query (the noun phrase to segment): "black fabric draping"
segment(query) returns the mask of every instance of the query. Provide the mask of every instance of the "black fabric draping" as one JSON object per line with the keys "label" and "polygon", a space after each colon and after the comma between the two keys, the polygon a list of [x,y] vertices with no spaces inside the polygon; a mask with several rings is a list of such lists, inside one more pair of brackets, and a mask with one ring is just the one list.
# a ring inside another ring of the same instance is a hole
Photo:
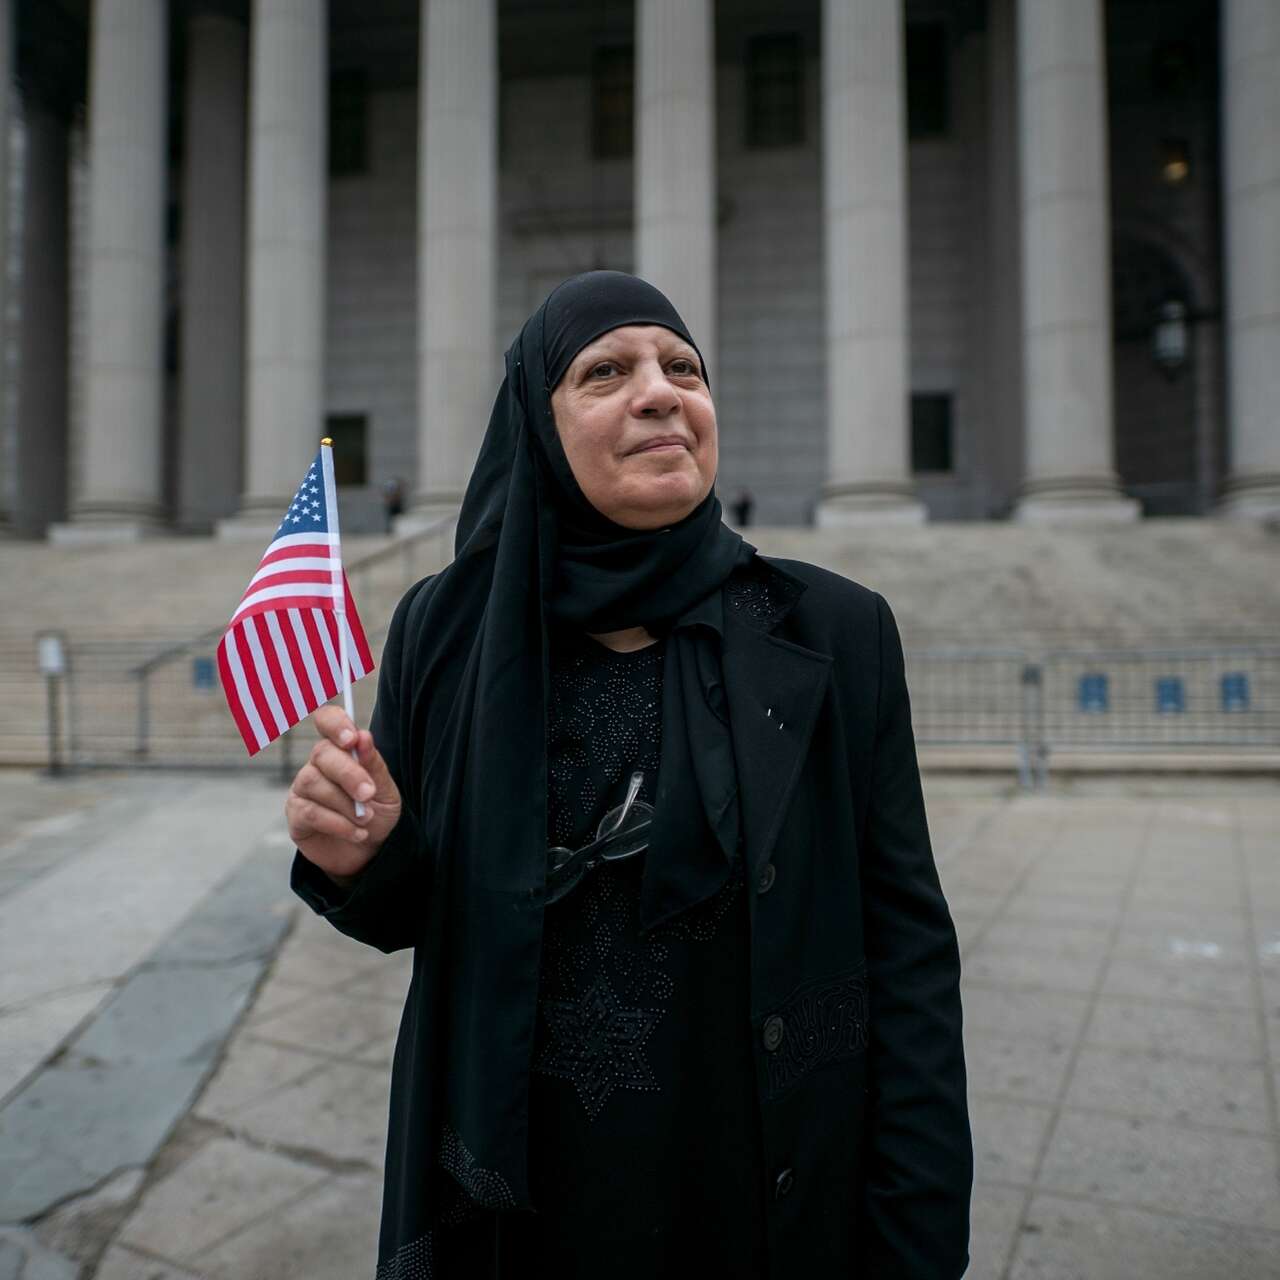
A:
{"label": "black fabric draping", "polygon": [[[561,284],[525,324],[506,354],[506,371],[462,506],[453,563],[434,582],[425,634],[429,652],[416,651],[417,687],[403,692],[410,705],[432,707],[421,795],[408,798],[435,858],[428,958],[415,967],[419,1015],[433,1019],[435,1051],[449,1055],[439,1097],[412,1104],[419,1133],[392,1136],[387,1162],[415,1163],[408,1147],[425,1140],[440,1147],[438,1160],[476,1202],[505,1210],[529,1205],[526,1166],[527,1100],[534,1013],[511,974],[537,972],[547,837],[546,719],[549,629],[562,624],[597,633],[641,624],[668,637],[664,662],[663,749],[642,893],[642,922],[650,928],[716,893],[728,880],[740,833],[736,778],[720,673],[720,586],[736,565],[747,563],[755,551],[724,525],[714,489],[690,515],[670,528],[636,532],[613,523],[588,503],[569,468],[552,418],[551,391],[579,350],[606,331],[627,324],[658,324],[693,341],[669,300],[642,280],[617,272],[590,272]],[[400,1201],[401,1222],[384,1222],[384,1240],[414,1241],[428,1227],[413,1204]],[[416,1074],[397,1061],[397,1079],[415,1079]]]}

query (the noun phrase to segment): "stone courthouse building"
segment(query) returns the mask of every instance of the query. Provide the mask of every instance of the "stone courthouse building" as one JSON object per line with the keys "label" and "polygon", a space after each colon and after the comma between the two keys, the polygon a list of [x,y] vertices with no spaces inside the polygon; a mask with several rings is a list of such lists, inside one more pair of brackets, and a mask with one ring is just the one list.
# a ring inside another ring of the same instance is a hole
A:
{"label": "stone courthouse building", "polygon": [[402,483],[410,521],[457,504],[501,375],[501,351],[555,281],[592,266],[636,270],[669,292],[704,347],[721,424],[721,496],[751,490],[760,523],[941,519],[1126,520],[1137,516],[1280,513],[1280,0],[252,0],[0,0],[0,49],[13,91],[0,95],[0,243],[6,245],[0,519],[15,534],[78,542],[183,531],[259,536],[274,527],[322,433],[334,436],[348,529],[381,527],[383,486]]}

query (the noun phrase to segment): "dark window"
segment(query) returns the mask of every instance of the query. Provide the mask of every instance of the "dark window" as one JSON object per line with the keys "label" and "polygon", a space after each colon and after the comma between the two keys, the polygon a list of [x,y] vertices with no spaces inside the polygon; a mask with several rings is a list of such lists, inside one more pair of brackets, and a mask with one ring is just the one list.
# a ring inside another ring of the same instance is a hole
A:
{"label": "dark window", "polygon": [[952,399],[949,393],[912,394],[911,401],[911,433],[912,469],[916,472],[951,472],[953,468],[952,427]]}
{"label": "dark window", "polygon": [[605,159],[630,157],[633,153],[634,87],[634,53],[632,45],[598,48],[593,61],[592,104],[592,153],[595,158]]}
{"label": "dark window", "polygon": [[1178,99],[1187,97],[1196,85],[1197,70],[1194,52],[1191,45],[1185,41],[1165,41],[1156,44],[1152,49],[1151,64],[1152,87],[1157,97],[1165,99]]}
{"label": "dark window", "polygon": [[330,77],[329,94],[329,173],[333,176],[346,176],[366,173],[368,169],[368,94],[366,73],[360,70],[335,71]]}
{"label": "dark window", "polygon": [[946,136],[950,127],[947,29],[942,23],[908,24],[906,36],[907,121],[909,139]]}
{"label": "dark window", "polygon": [[339,486],[352,485],[363,485],[367,483],[367,414],[343,414],[327,416],[325,432],[333,441],[332,448],[335,480]]}
{"label": "dark window", "polygon": [[751,148],[766,148],[796,145],[803,141],[803,118],[801,44],[797,33],[754,36],[748,40],[746,59],[746,145]]}

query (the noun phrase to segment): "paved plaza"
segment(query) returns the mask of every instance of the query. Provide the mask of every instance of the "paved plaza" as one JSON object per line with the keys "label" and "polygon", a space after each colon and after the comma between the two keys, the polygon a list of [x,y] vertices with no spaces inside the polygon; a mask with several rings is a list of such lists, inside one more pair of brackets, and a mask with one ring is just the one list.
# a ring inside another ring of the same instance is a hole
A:
{"label": "paved plaza", "polygon": [[[260,779],[88,774],[61,782],[22,772],[0,778],[0,1280],[192,1280],[343,1280],[372,1275],[390,1059],[409,963],[350,943],[293,901],[284,885],[290,853],[280,816],[283,790]],[[1280,833],[1280,781],[1202,778],[1057,780],[1045,795],[1019,794],[1004,780],[926,779],[933,840],[964,951],[966,1034],[977,1163],[973,1280],[1259,1280],[1280,1276]]]}

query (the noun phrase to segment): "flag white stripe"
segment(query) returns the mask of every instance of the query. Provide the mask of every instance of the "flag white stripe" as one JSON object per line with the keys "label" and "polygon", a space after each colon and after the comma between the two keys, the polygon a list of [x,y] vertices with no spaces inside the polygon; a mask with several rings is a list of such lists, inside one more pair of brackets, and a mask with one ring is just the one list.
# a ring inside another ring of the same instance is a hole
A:
{"label": "flag white stripe", "polygon": [[257,711],[241,662],[233,630],[228,635],[225,650],[229,666],[233,677],[240,706],[253,732],[259,748],[265,747],[270,739]]}
{"label": "flag white stripe", "polygon": [[339,691],[341,691],[343,684],[342,672],[325,622],[325,616],[328,611],[317,609],[312,609],[312,613],[329,666]]}
{"label": "flag white stripe", "polygon": [[260,637],[257,630],[255,618],[251,617],[245,620],[243,628],[254,662],[255,669],[265,698],[277,724],[277,736],[286,732],[291,725],[280,702],[273,675],[267,662]]}
{"label": "flag white stripe", "polygon": [[368,673],[363,666],[359,650],[354,633],[345,614],[341,616],[341,623],[346,629],[348,640],[348,659],[355,679],[361,678]]}
{"label": "flag white stripe", "polygon": [[311,686],[314,700],[313,707],[318,707],[326,701],[326,697],[318,668],[315,662],[311,642],[304,626],[300,610],[292,607],[287,612]]}
{"label": "flag white stripe", "polygon": [[290,653],[276,611],[261,615],[269,632],[295,711],[295,723],[305,718],[309,711],[295,672],[293,659]]}
{"label": "flag white stripe", "polygon": [[232,619],[233,624],[248,610],[258,604],[277,599],[293,597],[308,597],[335,598],[333,583],[316,580],[304,583],[288,584],[262,588],[244,598],[238,607]]}
{"label": "flag white stripe", "polygon": [[260,568],[255,574],[246,588],[246,593],[257,583],[284,573],[295,573],[305,571],[321,573],[325,576],[323,580],[329,580],[333,562],[327,558],[305,557],[294,557],[272,562]]}

